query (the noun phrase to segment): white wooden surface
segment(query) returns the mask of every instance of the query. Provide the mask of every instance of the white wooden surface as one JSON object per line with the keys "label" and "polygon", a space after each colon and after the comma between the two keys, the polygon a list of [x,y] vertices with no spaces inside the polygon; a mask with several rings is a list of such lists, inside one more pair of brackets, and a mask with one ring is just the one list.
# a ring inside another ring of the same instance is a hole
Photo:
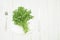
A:
{"label": "white wooden surface", "polygon": [[[31,40],[32,37],[32,40],[60,40],[60,0],[0,0],[0,40]],[[26,35],[22,32],[22,28],[20,28],[12,23],[12,11],[18,7],[19,6],[24,6],[24,7],[32,10],[32,15],[35,16],[35,17],[32,22],[31,22],[29,26],[31,30],[32,31],[29,31]],[[6,18],[5,20],[5,14],[4,16],[5,11],[8,11],[9,15],[8,16],[8,26],[7,24],[8,28],[6,32],[5,30],[5,22]]]}
{"label": "white wooden surface", "polygon": [[40,15],[41,15],[40,18],[41,16],[40,22],[41,27],[40,25],[41,29],[40,27],[41,30],[41,40],[60,40],[60,20],[59,22],[60,18],[60,0],[41,0],[40,3],[40,12],[41,10]]}

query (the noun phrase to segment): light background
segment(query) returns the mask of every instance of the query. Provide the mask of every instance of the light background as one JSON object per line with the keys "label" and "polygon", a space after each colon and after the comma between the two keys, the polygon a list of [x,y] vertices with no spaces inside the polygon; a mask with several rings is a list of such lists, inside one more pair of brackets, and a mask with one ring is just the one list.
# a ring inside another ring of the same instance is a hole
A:
{"label": "light background", "polygon": [[[0,23],[0,40],[32,40],[30,39],[35,40],[39,40],[39,30],[38,32],[39,28],[38,30],[40,17],[39,8],[39,3],[38,2],[40,1],[36,0],[38,1],[34,0],[0,0],[0,11],[1,9],[0,14],[0,20],[1,18]],[[30,31],[26,34],[25,35],[21,27],[18,26],[14,24],[13,23],[12,19],[13,11],[19,7],[20,6],[22,6],[28,9],[31,9],[32,13],[31,15],[33,15],[35,17],[31,20],[30,21],[29,25]],[[7,21],[7,30],[5,30],[5,24],[6,18],[5,14],[6,10],[8,12]]]}
{"label": "light background", "polygon": [[[0,40],[31,40],[32,37],[32,40],[60,40],[60,0],[0,0]],[[23,6],[28,9],[31,9],[32,10],[32,14],[34,17],[34,19],[32,19],[29,25],[29,26],[31,30],[25,35],[22,30],[22,28],[20,28],[12,23],[12,15],[13,13],[11,12],[19,6]],[[8,21],[7,19],[8,23],[7,21],[8,25],[7,32],[5,29],[5,19],[6,21],[5,17],[6,18],[4,14],[5,14],[5,11],[8,11],[9,16],[8,14]]]}

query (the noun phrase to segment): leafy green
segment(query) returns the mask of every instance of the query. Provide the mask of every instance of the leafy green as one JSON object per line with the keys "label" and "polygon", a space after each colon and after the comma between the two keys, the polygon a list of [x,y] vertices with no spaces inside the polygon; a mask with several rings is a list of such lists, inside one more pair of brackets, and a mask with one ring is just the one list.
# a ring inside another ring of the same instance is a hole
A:
{"label": "leafy green", "polygon": [[14,10],[13,13],[13,20],[15,24],[21,26],[23,29],[25,33],[27,33],[29,29],[28,26],[28,21],[34,17],[31,15],[29,14],[31,14],[31,10],[28,10],[23,7],[18,7],[18,9]]}

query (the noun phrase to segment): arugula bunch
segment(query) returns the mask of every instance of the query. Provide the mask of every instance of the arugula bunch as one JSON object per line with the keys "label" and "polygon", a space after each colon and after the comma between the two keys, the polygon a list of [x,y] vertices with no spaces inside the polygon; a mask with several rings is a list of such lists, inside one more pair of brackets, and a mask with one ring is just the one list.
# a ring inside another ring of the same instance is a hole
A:
{"label": "arugula bunch", "polygon": [[34,17],[31,15],[29,14],[31,14],[31,10],[28,10],[23,7],[18,7],[18,9],[14,10],[13,13],[13,20],[15,24],[21,26],[23,29],[25,33],[27,33],[29,29],[28,26],[28,21]]}

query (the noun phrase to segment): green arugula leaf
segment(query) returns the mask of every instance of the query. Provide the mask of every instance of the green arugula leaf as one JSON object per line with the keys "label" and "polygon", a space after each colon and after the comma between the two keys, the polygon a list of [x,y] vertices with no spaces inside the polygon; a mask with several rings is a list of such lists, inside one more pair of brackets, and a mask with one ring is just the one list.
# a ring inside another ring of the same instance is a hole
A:
{"label": "green arugula leaf", "polygon": [[25,33],[27,33],[29,29],[28,26],[28,21],[34,17],[31,15],[29,14],[31,14],[31,10],[28,10],[23,7],[18,7],[18,9],[14,10],[13,13],[13,18],[14,24],[21,26],[22,26],[23,29]]}

